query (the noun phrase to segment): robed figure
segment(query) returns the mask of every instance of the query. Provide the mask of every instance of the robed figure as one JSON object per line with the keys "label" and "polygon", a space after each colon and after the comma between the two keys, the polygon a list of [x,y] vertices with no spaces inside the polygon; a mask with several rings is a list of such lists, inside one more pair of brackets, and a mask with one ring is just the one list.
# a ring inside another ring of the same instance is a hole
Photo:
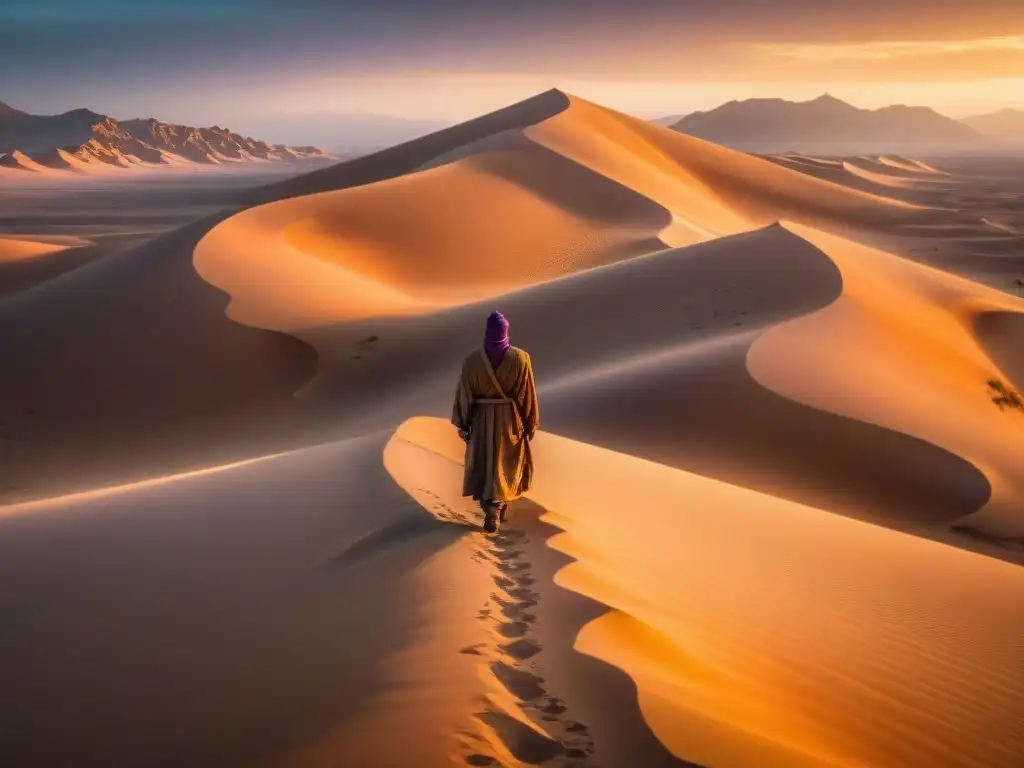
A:
{"label": "robed figure", "polygon": [[526,351],[510,345],[507,320],[500,312],[494,312],[488,317],[482,346],[469,354],[463,364],[454,402],[452,421],[466,444],[463,494],[479,501],[485,516],[484,529],[493,534],[505,519],[507,504],[519,497],[531,487],[534,469],[530,444],[539,426],[538,402],[531,359]]}

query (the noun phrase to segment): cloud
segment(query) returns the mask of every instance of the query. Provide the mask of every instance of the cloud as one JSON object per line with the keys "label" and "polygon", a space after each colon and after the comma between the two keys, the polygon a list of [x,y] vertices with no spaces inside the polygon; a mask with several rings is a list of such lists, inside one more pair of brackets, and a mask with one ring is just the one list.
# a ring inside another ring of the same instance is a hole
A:
{"label": "cloud", "polygon": [[800,79],[809,77],[882,82],[930,82],[984,80],[1024,76],[1024,34],[958,40],[878,41],[855,44],[766,44],[753,46],[752,51],[763,58],[763,65],[757,68],[763,76],[787,79]]}
{"label": "cloud", "polygon": [[882,60],[889,60],[913,57],[982,52],[1024,52],[1024,35],[1013,35],[961,40],[874,41],[854,44],[766,44],[757,46],[758,50],[783,59],[812,62]]}

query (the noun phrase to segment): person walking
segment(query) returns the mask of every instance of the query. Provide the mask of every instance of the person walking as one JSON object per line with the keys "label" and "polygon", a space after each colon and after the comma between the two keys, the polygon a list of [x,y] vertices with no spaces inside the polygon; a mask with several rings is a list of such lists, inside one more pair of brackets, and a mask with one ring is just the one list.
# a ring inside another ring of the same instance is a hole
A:
{"label": "person walking", "polygon": [[518,498],[531,487],[534,471],[531,444],[539,425],[538,401],[531,359],[527,352],[511,345],[508,333],[509,323],[500,312],[494,311],[487,317],[483,345],[469,354],[463,363],[454,401],[452,421],[466,445],[463,494],[479,502],[485,515],[484,530],[494,534],[505,520],[508,503]]}

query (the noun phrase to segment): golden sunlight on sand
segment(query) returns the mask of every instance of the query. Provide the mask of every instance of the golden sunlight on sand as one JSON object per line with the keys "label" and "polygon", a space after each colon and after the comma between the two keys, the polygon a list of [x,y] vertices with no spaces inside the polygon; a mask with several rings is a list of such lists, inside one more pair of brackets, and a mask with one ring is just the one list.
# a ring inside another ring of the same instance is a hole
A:
{"label": "golden sunlight on sand", "polygon": [[[1020,639],[1024,630],[1024,575],[1018,567],[545,433],[536,445],[537,461],[545,469],[529,497],[547,510],[542,519],[563,530],[547,543],[574,560],[554,577],[556,584],[579,592],[611,609],[579,632],[576,649],[624,669],[638,684],[641,708],[655,732],[680,758],[710,765],[1013,765],[1024,743],[1011,724],[1024,705]],[[453,476],[460,476],[461,444],[442,420],[415,420],[400,427],[396,437],[447,455]]]}
{"label": "golden sunlight on sand", "polygon": [[[244,209],[226,210],[44,279],[0,297],[0,346],[11,361],[0,378],[0,495],[0,668],[9,688],[4,753],[14,764],[264,766],[674,768],[683,765],[1020,768],[1024,751],[1024,333],[1019,187],[900,157],[747,156],[554,91],[429,136],[249,192]],[[536,483],[495,537],[481,533],[479,508],[461,496],[464,446],[448,421],[457,371],[494,307],[509,316],[513,343],[529,350],[538,377],[542,431],[535,440]],[[60,257],[74,243],[23,237],[0,239],[0,269]]]}
{"label": "golden sunlight on sand", "polygon": [[0,237],[0,264],[14,262],[61,251],[76,244],[85,244],[84,241],[77,243],[41,241],[21,238]]}

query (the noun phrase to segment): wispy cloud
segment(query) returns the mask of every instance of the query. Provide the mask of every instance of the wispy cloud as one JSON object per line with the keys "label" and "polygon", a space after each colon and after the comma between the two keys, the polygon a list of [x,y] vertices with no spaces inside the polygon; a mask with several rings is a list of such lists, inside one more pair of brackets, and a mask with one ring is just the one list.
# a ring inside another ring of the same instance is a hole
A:
{"label": "wispy cloud", "polygon": [[757,50],[781,58],[809,62],[822,61],[826,62],[843,61],[881,61],[912,57],[1003,51],[1017,53],[1024,51],[1024,35],[1014,35],[950,41],[877,41],[854,44],[764,44],[756,46]]}

